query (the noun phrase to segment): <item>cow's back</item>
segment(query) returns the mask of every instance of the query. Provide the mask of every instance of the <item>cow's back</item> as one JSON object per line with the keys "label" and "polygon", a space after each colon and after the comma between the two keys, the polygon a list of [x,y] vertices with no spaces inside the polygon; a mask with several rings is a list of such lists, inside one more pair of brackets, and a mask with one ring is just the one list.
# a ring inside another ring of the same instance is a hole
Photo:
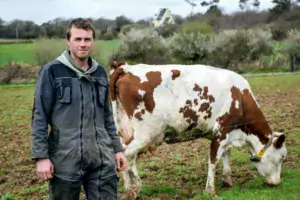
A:
{"label": "cow's back", "polygon": [[[232,88],[235,87],[241,92],[246,88],[251,92],[248,82],[241,76],[232,71],[201,65],[145,65],[141,64],[133,66],[125,66],[125,71],[130,72],[141,79],[141,82],[148,82],[147,74],[153,72],[159,72],[161,77],[161,83],[153,90],[153,97],[155,106],[152,112],[144,112],[140,119],[133,118],[133,125],[136,126],[142,125],[146,127],[159,127],[163,128],[167,125],[179,131],[185,130],[189,126],[197,126],[210,129],[216,124],[218,118],[228,112],[232,103]],[[140,114],[145,105],[143,101],[135,112]]]}

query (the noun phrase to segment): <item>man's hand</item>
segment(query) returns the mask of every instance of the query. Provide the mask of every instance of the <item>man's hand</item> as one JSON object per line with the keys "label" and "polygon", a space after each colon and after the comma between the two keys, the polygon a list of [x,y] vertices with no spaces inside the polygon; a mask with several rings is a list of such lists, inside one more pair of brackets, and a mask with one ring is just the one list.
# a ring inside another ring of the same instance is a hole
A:
{"label": "man's hand", "polygon": [[40,159],[39,161],[38,159],[37,166],[37,173],[38,177],[44,180],[47,180],[53,178],[52,173],[53,175],[54,169],[54,167],[49,159]]}
{"label": "man's hand", "polygon": [[124,170],[126,168],[127,162],[125,157],[123,153],[124,152],[118,152],[118,154],[117,152],[115,156],[116,156],[117,171],[119,171],[119,172]]}

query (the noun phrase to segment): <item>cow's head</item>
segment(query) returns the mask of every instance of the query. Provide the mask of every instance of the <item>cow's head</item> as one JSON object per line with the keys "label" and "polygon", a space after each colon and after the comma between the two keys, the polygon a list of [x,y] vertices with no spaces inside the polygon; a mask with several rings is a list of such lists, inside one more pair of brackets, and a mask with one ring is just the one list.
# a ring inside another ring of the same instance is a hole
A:
{"label": "cow's head", "polygon": [[269,140],[269,141],[263,149],[255,156],[251,158],[251,161],[255,162],[256,167],[260,173],[262,175],[266,177],[265,182],[269,185],[279,185],[280,183],[281,166],[283,161],[286,157],[287,156],[287,152],[286,148],[284,144],[285,139],[285,135],[281,133],[275,132],[277,133],[273,133],[273,135]]}

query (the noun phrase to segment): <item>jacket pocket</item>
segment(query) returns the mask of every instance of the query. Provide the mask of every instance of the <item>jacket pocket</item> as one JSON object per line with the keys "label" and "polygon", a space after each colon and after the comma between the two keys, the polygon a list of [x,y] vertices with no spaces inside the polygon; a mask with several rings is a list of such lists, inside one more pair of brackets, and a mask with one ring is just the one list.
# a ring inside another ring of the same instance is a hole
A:
{"label": "jacket pocket", "polygon": [[62,78],[57,80],[57,96],[58,100],[60,103],[69,104],[71,103],[72,89],[72,78]]}
{"label": "jacket pocket", "polygon": [[59,141],[59,131],[57,130],[51,130],[51,131],[48,138],[48,143],[49,147],[48,150],[49,148],[49,153],[53,153],[58,149]]}
{"label": "jacket pocket", "polygon": [[105,100],[107,92],[109,85],[106,79],[104,78],[97,78],[96,81],[96,94],[98,106],[103,107],[104,107],[105,103]]}

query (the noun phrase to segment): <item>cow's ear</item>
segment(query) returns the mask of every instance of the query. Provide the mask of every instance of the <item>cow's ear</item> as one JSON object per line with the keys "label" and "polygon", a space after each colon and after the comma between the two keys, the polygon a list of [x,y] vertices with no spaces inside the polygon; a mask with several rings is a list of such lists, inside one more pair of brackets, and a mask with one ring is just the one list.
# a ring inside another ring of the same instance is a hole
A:
{"label": "cow's ear", "polygon": [[285,140],[285,135],[281,134],[283,135],[281,135],[273,142],[273,146],[278,149],[282,147]]}

